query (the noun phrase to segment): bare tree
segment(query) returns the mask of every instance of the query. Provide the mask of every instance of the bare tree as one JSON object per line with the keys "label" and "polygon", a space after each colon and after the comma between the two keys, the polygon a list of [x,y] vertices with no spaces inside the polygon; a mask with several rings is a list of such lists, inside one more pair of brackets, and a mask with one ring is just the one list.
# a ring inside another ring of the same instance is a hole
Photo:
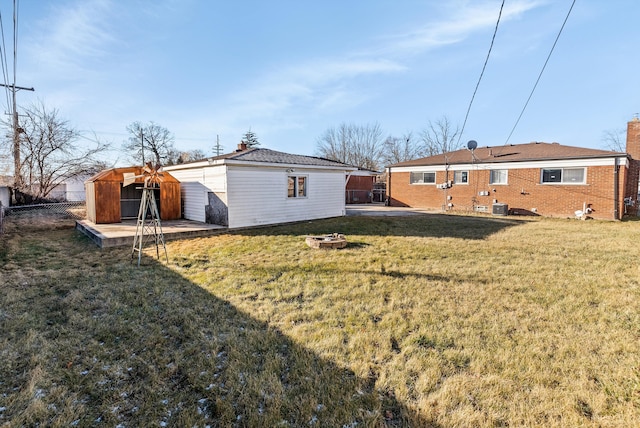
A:
{"label": "bare tree", "polygon": [[383,152],[382,131],[378,123],[363,125],[359,125],[343,123],[336,128],[329,128],[317,141],[316,154],[322,157],[352,165],[358,167],[373,170],[378,170],[380,166]]}
{"label": "bare tree", "polygon": [[49,110],[40,102],[24,110],[20,116],[20,146],[21,154],[20,171],[23,181],[23,187],[15,190],[22,193],[26,193],[36,199],[45,199],[54,188],[68,179],[86,174],[96,173],[106,165],[98,159],[109,147],[108,144],[100,143],[95,137],[91,148],[80,147],[78,140],[84,136],[69,125],[68,121],[60,119],[58,109]]}
{"label": "bare tree", "polygon": [[390,136],[384,141],[383,148],[383,160],[385,165],[390,165],[402,162],[419,158],[425,154],[424,145],[414,140],[413,134],[410,131],[399,138]]}
{"label": "bare tree", "polygon": [[161,165],[168,162],[174,149],[174,138],[169,130],[153,122],[144,125],[137,121],[130,124],[126,129],[130,134],[129,139],[123,145],[123,149],[129,152],[134,162],[143,164],[150,161]]}
{"label": "bare tree", "polygon": [[430,156],[450,152],[458,149],[456,138],[459,136],[460,130],[458,126],[454,127],[446,116],[444,116],[434,122],[429,121],[426,129],[421,132],[421,136],[424,147],[424,156]]}
{"label": "bare tree", "polygon": [[195,150],[183,151],[173,150],[169,155],[167,160],[166,165],[173,165],[186,163],[204,159],[207,157],[206,153],[200,149],[193,149]]}
{"label": "bare tree", "polygon": [[620,152],[626,152],[626,142],[625,138],[626,134],[626,129],[617,129],[615,130],[607,130],[603,132],[602,141],[610,150]]}

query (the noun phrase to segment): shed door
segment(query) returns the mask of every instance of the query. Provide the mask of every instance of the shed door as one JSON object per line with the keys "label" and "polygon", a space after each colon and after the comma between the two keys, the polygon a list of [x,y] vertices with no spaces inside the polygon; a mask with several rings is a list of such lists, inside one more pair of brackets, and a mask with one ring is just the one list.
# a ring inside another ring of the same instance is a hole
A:
{"label": "shed door", "polygon": [[137,218],[141,199],[142,197],[142,190],[140,185],[135,183],[125,187],[121,187],[121,196],[120,200],[121,210],[121,218],[126,219]]}
{"label": "shed door", "polygon": [[[141,198],[142,200],[142,184],[137,184],[135,183],[125,187],[121,187],[121,198],[120,202],[121,206],[121,219],[137,219],[139,213]],[[159,215],[161,216],[160,189],[154,189],[155,197]]]}

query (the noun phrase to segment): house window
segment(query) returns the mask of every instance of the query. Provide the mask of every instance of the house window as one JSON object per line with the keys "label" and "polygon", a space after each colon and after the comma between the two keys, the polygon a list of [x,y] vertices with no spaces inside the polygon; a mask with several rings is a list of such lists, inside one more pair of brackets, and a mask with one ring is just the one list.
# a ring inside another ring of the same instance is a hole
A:
{"label": "house window", "polygon": [[457,184],[467,184],[468,182],[468,171],[455,171],[454,174],[454,183]]}
{"label": "house window", "polygon": [[436,176],[436,172],[410,172],[410,184],[435,184]]}
{"label": "house window", "polygon": [[288,198],[301,198],[307,196],[307,176],[288,176]]}
{"label": "house window", "polygon": [[542,169],[542,183],[578,184],[584,184],[585,180],[585,168],[559,168],[557,169]]}
{"label": "house window", "polygon": [[508,170],[491,170],[490,173],[490,184],[507,184],[508,172]]}

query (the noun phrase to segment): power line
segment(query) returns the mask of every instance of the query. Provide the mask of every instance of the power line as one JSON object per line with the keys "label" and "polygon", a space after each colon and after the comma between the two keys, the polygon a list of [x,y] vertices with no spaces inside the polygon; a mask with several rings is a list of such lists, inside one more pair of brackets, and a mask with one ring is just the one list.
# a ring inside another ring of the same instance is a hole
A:
{"label": "power line", "polygon": [[481,81],[487,65],[494,43],[500,21],[505,1],[503,0],[501,6],[491,42],[483,67],[472,96],[466,113],[462,128],[459,134],[458,139],[456,146],[459,145],[460,140],[464,131],[468,118],[471,108],[473,102]]}
{"label": "power line", "polygon": [[[6,55],[6,47],[4,33],[3,21],[1,11],[0,12],[0,27],[1,43],[0,59],[2,70],[3,81],[5,85],[9,85],[8,70],[8,65]],[[11,109],[10,93],[8,87],[5,87],[5,91],[7,107],[9,109]],[[13,113],[10,111],[8,112],[11,114]]]}
{"label": "power line", "polygon": [[524,113],[533,95],[540,80],[550,58],[554,50],[567,21],[575,4],[576,0],[573,0],[571,6],[559,31],[551,49],[541,70],[534,85],[528,98],[524,105],[520,114],[506,140],[504,144],[505,145],[508,143]]}

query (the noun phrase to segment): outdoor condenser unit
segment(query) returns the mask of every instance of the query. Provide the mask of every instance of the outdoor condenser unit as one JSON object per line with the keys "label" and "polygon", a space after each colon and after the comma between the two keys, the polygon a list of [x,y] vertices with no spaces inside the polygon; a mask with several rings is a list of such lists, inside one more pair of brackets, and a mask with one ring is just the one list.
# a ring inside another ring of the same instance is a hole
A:
{"label": "outdoor condenser unit", "polygon": [[508,215],[508,204],[501,204],[497,203],[492,205],[492,214],[495,215],[500,215],[504,216]]}

